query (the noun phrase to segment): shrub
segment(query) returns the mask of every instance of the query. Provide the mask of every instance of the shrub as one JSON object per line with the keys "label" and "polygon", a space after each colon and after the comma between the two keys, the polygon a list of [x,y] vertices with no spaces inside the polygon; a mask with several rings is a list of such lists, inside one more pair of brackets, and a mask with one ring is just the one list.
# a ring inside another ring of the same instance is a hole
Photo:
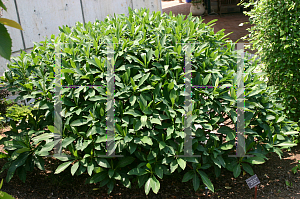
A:
{"label": "shrub", "polygon": [[[62,148],[70,157],[53,156],[64,162],[56,168],[55,173],[67,171],[77,175],[86,174],[90,176],[85,183],[100,183],[100,187],[107,185],[109,194],[118,179],[126,187],[131,188],[131,180],[136,181],[141,188],[144,184],[146,195],[151,189],[157,194],[161,183],[156,179],[176,172],[184,172],[183,183],[193,179],[193,186],[195,191],[199,188],[200,180],[213,192],[214,188],[209,178],[220,175],[222,168],[232,171],[235,178],[239,176],[242,168],[253,176],[252,164],[261,164],[265,162],[267,153],[274,152],[281,156],[281,149],[295,145],[291,142],[291,134],[298,125],[286,119],[279,98],[274,97],[275,90],[258,79],[264,74],[252,73],[258,62],[245,60],[245,115],[246,153],[255,157],[227,157],[234,152],[235,131],[221,124],[226,113],[235,124],[237,119],[236,108],[237,95],[233,86],[237,83],[237,54],[234,50],[234,46],[227,42],[223,30],[214,34],[213,21],[205,24],[202,19],[189,15],[185,21],[183,15],[175,16],[154,12],[150,15],[147,9],[133,10],[129,9],[129,18],[122,15],[93,23],[78,24],[71,28],[63,26],[58,37],[53,36],[40,43],[36,43],[30,55],[23,52],[8,66],[9,70],[2,79],[8,89],[19,91],[20,99],[34,98],[38,110],[34,110],[26,123],[25,118],[17,127],[12,120],[12,131],[8,132],[8,137],[1,140],[8,152],[8,162],[2,170],[8,169],[7,182],[13,177],[15,171],[22,180],[26,180],[26,171],[32,170],[35,166],[44,170],[44,156],[48,155],[59,140],[53,141],[54,124],[54,62],[55,42],[67,43],[62,46],[62,85],[107,85],[106,59],[107,49],[107,42],[114,42],[115,76],[115,153],[125,157],[99,157],[106,154],[106,117],[107,94],[105,88],[97,87],[62,88]],[[192,142],[193,155],[198,155],[202,157],[176,157],[184,154],[184,128],[185,74],[184,70],[185,54],[182,43],[193,43],[199,41],[200,45],[191,44],[192,69],[193,85],[214,85],[214,88],[192,88],[192,123],[201,124],[202,128],[196,129],[192,124],[192,133],[194,138]],[[226,137],[225,141],[213,133],[214,129]],[[215,171],[207,175],[209,167]]]}
{"label": "shrub", "polygon": [[250,33],[249,40],[253,45],[253,49],[258,49],[257,53],[266,67],[266,71],[269,79],[268,84],[270,86],[272,85],[280,91],[275,95],[283,99],[282,103],[286,109],[286,111],[288,118],[296,122],[300,123],[300,108],[299,104],[300,96],[300,73],[299,69],[300,55],[299,36],[300,38],[300,12],[299,14],[300,6],[299,1],[295,0],[280,1],[272,0],[251,1],[248,3],[244,3],[245,7],[253,6],[253,10],[244,13],[250,17],[250,21],[253,26],[249,30]]}
{"label": "shrub", "polygon": [[33,116],[31,112],[34,109],[30,106],[27,106],[15,104],[7,109],[6,117],[13,119],[16,123],[20,122],[23,118],[28,119],[29,115]]}

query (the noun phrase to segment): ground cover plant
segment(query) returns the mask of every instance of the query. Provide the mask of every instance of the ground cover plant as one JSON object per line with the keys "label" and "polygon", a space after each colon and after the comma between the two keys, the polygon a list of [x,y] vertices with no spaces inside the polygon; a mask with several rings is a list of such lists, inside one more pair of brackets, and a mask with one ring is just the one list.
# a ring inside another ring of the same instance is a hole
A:
{"label": "ground cover plant", "polygon": [[[226,169],[232,172],[234,177],[238,177],[243,170],[253,175],[252,165],[265,163],[267,153],[276,152],[281,158],[281,149],[294,146],[292,139],[296,134],[297,124],[287,119],[279,98],[275,97],[276,90],[259,79],[262,75],[253,72],[258,63],[253,60],[245,60],[244,84],[245,88],[245,119],[246,153],[254,157],[228,157],[235,154],[235,130],[222,125],[225,114],[236,124],[237,120],[236,107],[237,95],[236,91],[238,54],[221,30],[215,34],[211,27],[214,21],[204,24],[201,19],[189,15],[185,21],[183,16],[163,15],[159,12],[150,13],[147,9],[133,10],[129,9],[129,17],[120,15],[93,23],[77,24],[72,28],[65,26],[60,28],[61,33],[35,45],[30,55],[23,52],[8,65],[9,70],[2,79],[7,90],[19,92],[19,100],[35,98],[34,105],[37,109],[31,111],[27,121],[24,117],[18,126],[11,120],[12,130],[4,133],[8,136],[0,140],[7,154],[1,155],[8,160],[2,170],[8,169],[6,179],[8,183],[15,174],[25,183],[27,171],[32,171],[34,167],[44,170],[45,156],[49,155],[59,140],[54,140],[54,110],[55,76],[54,71],[55,43],[66,43],[61,47],[62,73],[62,85],[107,85],[107,73],[106,62],[108,41],[114,43],[115,79],[115,153],[125,157],[98,157],[106,154],[106,119],[107,89],[102,87],[62,88],[62,151],[71,157],[55,157],[63,162],[55,170],[56,175],[67,170],[73,175],[80,175],[86,173],[90,176],[85,183],[100,183],[100,187],[107,186],[110,194],[117,180],[126,187],[130,188],[132,183],[137,183],[141,189],[143,185],[147,195],[151,190],[157,194],[161,186],[158,178],[163,179],[164,175],[172,175],[176,172],[184,174],[182,182],[191,180],[195,192],[202,183],[214,192],[210,177],[219,176],[222,169]],[[184,105],[185,97],[185,54],[184,45],[179,43],[191,43],[192,85],[213,85],[213,88],[192,88],[192,122],[203,126],[197,130],[192,126],[193,139],[192,144],[193,154],[202,157],[176,157],[183,154],[185,113]],[[207,168],[214,168],[215,173],[205,173]],[[218,131],[225,139],[214,134],[214,130]]]}

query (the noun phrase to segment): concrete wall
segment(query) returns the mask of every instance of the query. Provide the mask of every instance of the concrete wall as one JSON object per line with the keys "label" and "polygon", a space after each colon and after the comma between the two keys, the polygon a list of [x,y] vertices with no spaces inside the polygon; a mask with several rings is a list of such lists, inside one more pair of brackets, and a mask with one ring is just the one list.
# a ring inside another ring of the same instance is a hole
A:
{"label": "concrete wall", "polygon": [[[150,9],[150,12],[155,11],[162,11],[161,0],[3,0],[7,8],[7,12],[3,11],[3,18],[11,19],[20,23],[24,31],[8,27],[7,27],[12,39],[12,57],[19,56],[21,49],[29,53],[34,45],[33,42],[38,42],[43,41],[45,37],[49,37],[53,34],[58,35],[59,31],[58,27],[63,25],[74,26],[77,21],[84,23],[89,21],[93,22],[97,19],[104,20],[107,15],[122,14],[128,15],[128,8],[137,9],[144,7]],[[10,62],[1,57],[0,56],[0,77],[7,68],[6,65]]]}

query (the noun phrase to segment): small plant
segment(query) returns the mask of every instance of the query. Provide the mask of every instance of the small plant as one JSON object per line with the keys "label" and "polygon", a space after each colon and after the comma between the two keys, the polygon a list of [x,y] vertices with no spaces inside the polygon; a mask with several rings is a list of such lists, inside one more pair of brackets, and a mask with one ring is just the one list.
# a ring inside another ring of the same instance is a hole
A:
{"label": "small plant", "polygon": [[292,182],[290,182],[287,180],[285,181],[286,185],[286,186],[291,187],[293,186]]}
{"label": "small plant", "polygon": [[[292,171],[295,175],[300,168],[300,165],[295,165],[297,166],[293,167],[291,171]],[[297,162],[300,163],[300,160]]]}
{"label": "small plant", "polygon": [[[5,192],[1,191],[0,192],[0,198],[3,199],[15,199],[15,198]],[[3,182],[3,178],[0,185],[0,190],[2,188]]]}
{"label": "small plant", "polygon": [[33,110],[33,108],[29,106],[19,105],[16,104],[12,106],[7,109],[6,117],[10,118],[17,122],[21,121],[24,118],[22,117],[27,117],[29,115],[33,116],[32,115],[31,110]]}

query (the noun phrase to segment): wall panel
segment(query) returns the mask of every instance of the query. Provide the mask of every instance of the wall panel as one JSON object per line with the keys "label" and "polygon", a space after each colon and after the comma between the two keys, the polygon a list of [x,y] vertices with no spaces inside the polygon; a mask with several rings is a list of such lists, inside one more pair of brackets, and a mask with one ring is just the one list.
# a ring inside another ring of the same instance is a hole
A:
{"label": "wall panel", "polygon": [[63,25],[74,26],[77,21],[83,22],[83,20],[80,2],[79,0],[17,0],[17,4],[19,12],[20,18],[22,24],[25,43],[26,48],[30,48],[34,46],[33,42],[39,42],[45,40],[44,37],[46,36],[50,38],[52,34],[58,35],[59,31],[58,27]]}

